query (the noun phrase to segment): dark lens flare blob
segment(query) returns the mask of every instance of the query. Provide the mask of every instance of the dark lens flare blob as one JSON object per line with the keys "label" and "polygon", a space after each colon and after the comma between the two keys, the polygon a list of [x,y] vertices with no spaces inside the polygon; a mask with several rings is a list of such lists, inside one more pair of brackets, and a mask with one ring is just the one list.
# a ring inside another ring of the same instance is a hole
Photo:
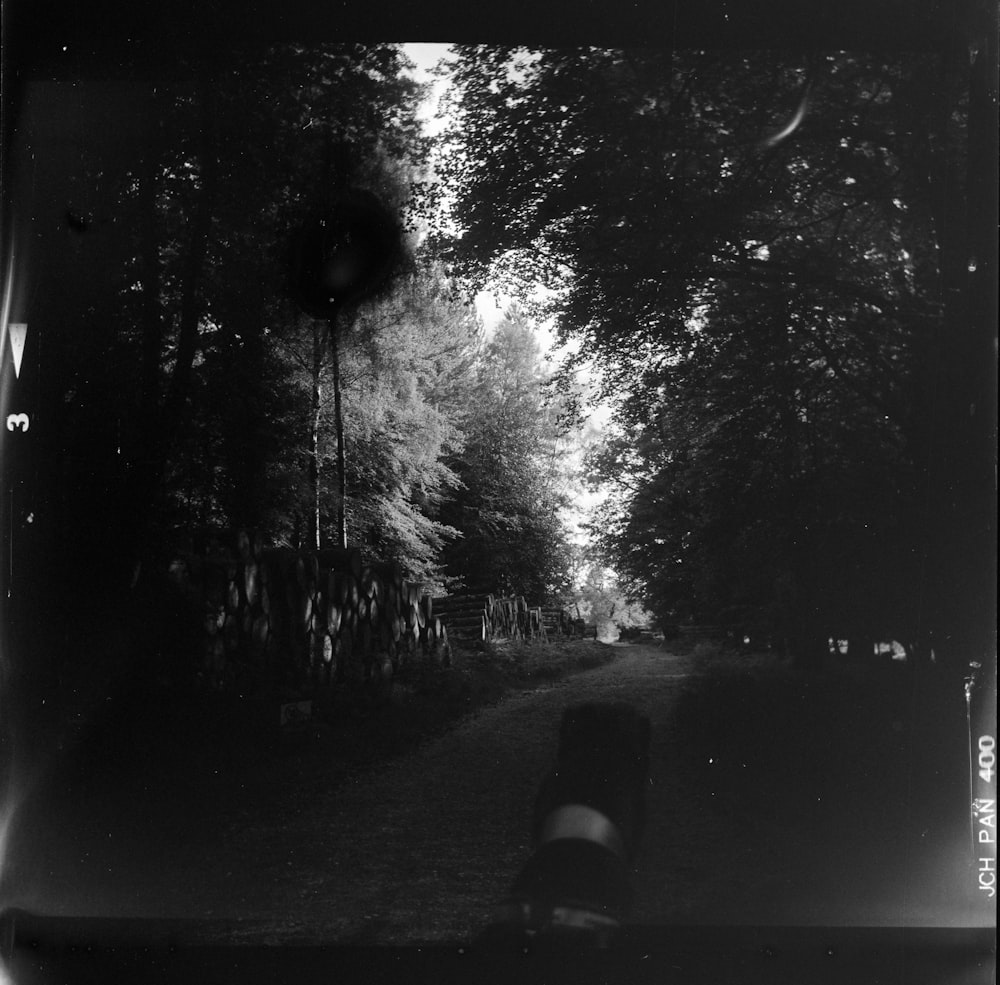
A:
{"label": "dark lens flare blob", "polygon": [[291,294],[305,312],[315,317],[329,317],[339,305],[361,301],[375,294],[391,276],[400,259],[402,251],[402,233],[396,216],[371,193],[352,189],[343,195],[329,212],[315,215],[294,233],[291,241],[289,275]]}

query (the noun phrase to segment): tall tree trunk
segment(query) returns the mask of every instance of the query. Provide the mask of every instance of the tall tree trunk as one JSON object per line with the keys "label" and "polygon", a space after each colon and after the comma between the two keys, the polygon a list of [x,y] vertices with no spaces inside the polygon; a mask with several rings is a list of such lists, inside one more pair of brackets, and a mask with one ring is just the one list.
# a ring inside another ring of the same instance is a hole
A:
{"label": "tall tree trunk", "polygon": [[[181,427],[191,380],[191,372],[198,345],[198,326],[202,311],[202,279],[217,191],[218,155],[215,127],[215,83],[210,66],[202,67],[199,82],[200,117],[198,158],[200,178],[182,269],[180,316],[175,363],[165,396],[160,396],[159,373],[163,355],[163,328],[159,311],[160,280],[156,220],[156,170],[161,163],[152,151],[145,174],[143,233],[144,258],[142,372],[142,415],[137,466],[129,488],[130,512],[135,520],[130,535],[136,575],[150,552],[155,514],[152,508],[159,499],[173,440]],[[161,148],[167,143],[161,134]]]}
{"label": "tall tree trunk", "polygon": [[160,226],[158,217],[157,200],[161,185],[162,151],[162,123],[153,130],[156,137],[147,145],[139,185],[139,253],[141,264],[141,284],[140,321],[141,339],[140,390],[138,419],[129,426],[130,440],[125,442],[125,458],[130,467],[123,477],[123,516],[124,540],[130,546],[132,564],[142,558],[150,502],[156,493],[156,487],[162,472],[161,456],[162,452],[160,375],[164,330],[161,308]]}
{"label": "tall tree trunk", "polygon": [[790,641],[796,666],[812,670],[822,670],[825,638],[817,626],[816,553],[810,521],[813,516],[813,487],[803,477],[809,465],[805,460],[808,449],[806,430],[800,415],[802,399],[793,378],[794,355],[787,318],[782,316],[787,304],[777,310],[772,327],[776,377],[771,381],[777,396],[776,412],[781,423],[781,459],[783,464],[782,509],[788,523],[786,531],[786,560],[788,579],[784,586],[787,593],[784,600],[784,632]]}
{"label": "tall tree trunk", "polygon": [[217,192],[218,176],[218,151],[216,129],[215,85],[210,69],[202,67],[199,86],[200,119],[199,124],[200,144],[198,154],[200,169],[200,186],[191,225],[191,236],[186,246],[182,278],[182,290],[176,358],[167,396],[164,417],[169,441],[179,428],[181,414],[190,389],[191,372],[198,345],[198,325],[203,312],[202,279]]}
{"label": "tall tree trunk", "polygon": [[329,323],[329,330],[332,354],[335,424],[337,447],[337,469],[338,483],[337,506],[337,528],[340,548],[347,549],[346,514],[346,457],[342,410],[340,363],[339,312],[335,312]]}
{"label": "tall tree trunk", "polygon": [[309,541],[318,550],[321,546],[321,480],[320,457],[320,417],[322,393],[321,378],[324,338],[320,320],[313,320],[313,343],[310,451],[309,470],[309,483],[311,496]]}
{"label": "tall tree trunk", "polygon": [[228,438],[236,447],[227,457],[227,469],[231,477],[229,496],[221,501],[233,525],[250,529],[268,528],[268,459],[270,449],[267,440],[259,437],[268,431],[268,389],[266,385],[265,296],[259,285],[264,282],[266,271],[255,271],[257,288],[244,291],[238,344],[233,351],[232,371],[238,394],[232,404],[233,432]]}
{"label": "tall tree trunk", "polygon": [[[140,321],[142,334],[141,367],[140,423],[143,428],[153,427],[159,412],[160,363],[163,338],[163,324],[161,316],[161,267],[159,253],[160,240],[157,207],[157,199],[160,188],[161,147],[157,141],[147,146],[143,173],[140,180],[139,197],[140,245],[142,294]],[[154,132],[159,136],[162,130],[158,127]]]}

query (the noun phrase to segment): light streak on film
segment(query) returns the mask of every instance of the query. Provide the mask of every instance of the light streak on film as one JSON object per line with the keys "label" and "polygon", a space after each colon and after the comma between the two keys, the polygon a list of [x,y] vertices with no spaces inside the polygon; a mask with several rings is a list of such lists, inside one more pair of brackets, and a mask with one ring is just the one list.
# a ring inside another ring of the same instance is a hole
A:
{"label": "light streak on film", "polygon": [[0,315],[0,374],[6,361],[6,356],[8,345],[8,328],[13,300],[14,286],[14,253],[13,248],[8,256],[7,269],[4,277],[2,311]]}
{"label": "light streak on film", "polygon": [[809,97],[809,90],[807,89],[790,121],[779,131],[762,141],[762,146],[769,149],[774,147],[792,135],[799,127],[804,119],[808,109]]}

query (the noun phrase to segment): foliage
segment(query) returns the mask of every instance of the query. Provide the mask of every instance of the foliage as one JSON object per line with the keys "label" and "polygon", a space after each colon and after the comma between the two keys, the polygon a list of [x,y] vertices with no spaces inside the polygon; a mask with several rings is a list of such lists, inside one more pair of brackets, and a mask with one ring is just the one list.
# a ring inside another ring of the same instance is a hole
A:
{"label": "foliage", "polygon": [[[456,118],[442,166],[456,199],[440,248],[455,272],[475,287],[492,280],[528,298],[557,322],[561,340],[578,342],[567,370],[588,361],[602,367],[605,396],[618,398],[618,436],[595,462],[598,478],[619,484],[595,528],[627,584],[658,612],[708,616],[742,608],[787,636],[803,654],[830,632],[875,633],[881,622],[940,635],[958,629],[959,596],[943,574],[960,574],[951,541],[969,542],[969,522],[958,521],[941,421],[963,436],[957,366],[976,373],[975,336],[941,299],[959,297],[966,286],[956,274],[970,259],[963,218],[966,83],[951,51],[894,56],[633,50],[494,49],[467,44],[456,49],[451,96]],[[929,502],[953,513],[945,537],[930,533]],[[969,456],[960,469],[978,489],[986,473]],[[932,589],[937,613],[928,627],[917,606]],[[955,336],[942,347],[938,326],[943,315]]]}
{"label": "foliage", "polygon": [[[391,297],[362,311],[353,327],[343,370],[347,413],[345,425],[348,450],[348,539],[372,556],[401,562],[410,576],[426,582],[438,578],[440,550],[458,532],[441,519],[442,505],[460,484],[452,463],[461,453],[465,439],[461,421],[472,393],[474,365],[480,344],[478,319],[464,304],[451,297],[447,282],[432,273],[413,276],[399,285]],[[324,463],[332,486],[333,467],[332,429],[327,418],[332,411],[328,400],[324,410]]]}
{"label": "foliage", "polygon": [[[664,51],[541,50],[507,60],[507,52],[460,45],[454,74],[456,121],[442,166],[449,181],[462,189],[450,218],[460,233],[444,247],[458,271],[476,285],[499,277],[511,288],[532,288],[540,275],[555,292],[544,302],[563,335],[615,354],[625,370],[643,370],[650,356],[684,347],[689,319],[721,283],[797,284],[827,297],[844,291],[856,301],[886,304],[886,299],[863,281],[890,279],[886,268],[868,273],[872,256],[884,254],[883,228],[874,222],[878,210],[895,208],[889,201],[894,131],[884,125],[888,80],[879,60],[835,55],[797,64],[786,56]],[[794,113],[808,91],[808,114],[794,136],[769,147],[765,138]],[[822,255],[803,240],[802,231],[822,224],[826,249]]]}
{"label": "foliage", "polygon": [[626,598],[615,572],[596,562],[588,566],[584,580],[575,593],[576,605],[581,618],[597,626],[598,639],[615,641],[621,628],[646,627],[649,623],[649,614],[637,603]]}
{"label": "foliage", "polygon": [[[93,346],[65,346],[49,353],[46,404],[66,410],[64,425],[49,430],[65,442],[48,457],[79,491],[56,506],[69,548],[84,547],[85,530],[95,530],[106,551],[115,539],[129,571],[137,557],[154,561],[202,524],[256,526],[276,538],[293,538],[308,472],[303,454],[309,443],[311,395],[300,374],[312,371],[316,325],[300,317],[287,295],[285,258],[290,234],[305,218],[328,206],[347,186],[366,187],[397,214],[407,207],[409,177],[419,175],[426,148],[415,114],[421,90],[404,71],[407,64],[396,44],[302,46],[285,44],[252,50],[220,52],[209,61],[180,56],[168,79],[139,82],[129,104],[141,130],[109,151],[97,146],[82,165],[93,188],[87,203],[96,215],[83,266],[93,281],[84,292],[75,276],[66,286],[75,306],[84,301],[82,335]],[[107,92],[90,83],[76,96],[87,119]],[[90,469],[103,486],[84,493],[77,478]],[[58,296],[37,314],[44,322],[57,317]],[[74,259],[66,243],[52,241],[49,253]],[[81,404],[92,407],[89,423],[78,411]]]}
{"label": "foliage", "polygon": [[448,573],[460,579],[468,591],[523,595],[537,602],[559,595],[566,587],[570,566],[570,550],[562,512],[565,502],[561,490],[562,459],[557,452],[559,433],[555,408],[545,405],[539,347],[523,314],[514,309],[498,324],[477,365],[476,380],[464,421],[466,444],[463,455],[453,464],[462,484],[441,515],[463,535],[444,552]]}
{"label": "foliage", "polygon": [[604,450],[593,465],[608,479],[628,472],[633,483],[604,506],[599,524],[603,547],[659,616],[704,621],[751,619],[755,629],[790,635],[813,632],[879,631],[913,626],[917,614],[907,606],[919,576],[904,537],[914,484],[899,426],[841,382],[816,348],[796,339],[795,325],[774,316],[771,295],[756,308],[737,313],[744,331],[733,332],[720,313],[706,327],[689,360],[661,374],[660,399]]}

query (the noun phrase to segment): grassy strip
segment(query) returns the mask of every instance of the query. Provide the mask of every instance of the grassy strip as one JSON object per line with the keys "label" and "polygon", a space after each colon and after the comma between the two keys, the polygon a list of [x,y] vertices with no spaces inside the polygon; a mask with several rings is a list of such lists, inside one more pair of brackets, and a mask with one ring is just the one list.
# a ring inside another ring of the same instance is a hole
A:
{"label": "grassy strip", "polygon": [[611,662],[623,651],[601,643],[580,640],[554,643],[510,643],[473,650],[456,649],[451,666],[446,669],[425,661],[416,661],[400,669],[391,696],[382,702],[360,699],[358,695],[338,690],[316,703],[316,722],[285,744],[285,752],[307,769],[309,761],[325,761],[324,772],[347,772],[402,754],[433,735],[438,735],[477,710],[496,704],[509,692],[533,685],[540,685]]}

